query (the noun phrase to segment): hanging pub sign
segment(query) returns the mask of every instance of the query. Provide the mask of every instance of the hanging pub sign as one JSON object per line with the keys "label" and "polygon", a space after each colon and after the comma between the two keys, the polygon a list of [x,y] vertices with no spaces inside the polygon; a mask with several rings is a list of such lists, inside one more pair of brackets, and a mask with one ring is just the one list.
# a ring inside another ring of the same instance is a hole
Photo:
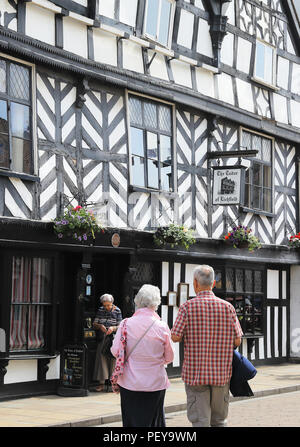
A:
{"label": "hanging pub sign", "polygon": [[243,203],[244,188],[245,182],[245,166],[236,165],[234,166],[229,166],[213,167],[213,195],[212,204],[221,206],[236,205]]}

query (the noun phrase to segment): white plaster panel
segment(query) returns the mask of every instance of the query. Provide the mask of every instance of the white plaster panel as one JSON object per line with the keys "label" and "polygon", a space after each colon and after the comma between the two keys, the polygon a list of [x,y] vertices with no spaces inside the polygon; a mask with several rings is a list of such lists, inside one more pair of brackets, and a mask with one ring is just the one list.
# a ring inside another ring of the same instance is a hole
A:
{"label": "white plaster panel", "polygon": [[279,56],[278,58],[277,69],[277,85],[285,89],[286,90],[288,89],[289,71],[289,61],[286,59]]}
{"label": "white plaster panel", "polygon": [[287,102],[287,98],[281,95],[277,94],[274,93],[273,96],[274,106],[275,120],[282,123],[288,124]]}
{"label": "white plaster panel", "polygon": [[253,98],[251,84],[240,79],[236,78],[237,88],[238,99],[239,107],[243,109],[247,110],[251,112],[254,112]]}
{"label": "white plaster panel", "polygon": [[95,61],[115,66],[117,65],[117,41],[116,37],[109,34],[100,30],[95,29],[93,30],[94,48],[94,55]]}
{"label": "white plaster panel", "polygon": [[294,46],[291,39],[289,31],[287,31],[287,51],[292,54],[294,55],[296,54]]}
{"label": "white plaster panel", "polygon": [[233,87],[232,78],[229,74],[222,73],[217,77],[218,83],[219,99],[227,103],[234,105],[234,98]]}
{"label": "white plaster panel", "polygon": [[141,73],[144,73],[144,68],[142,54],[142,50],[140,45],[133,43],[127,40],[123,41],[123,68],[126,69]]}
{"label": "white plaster panel", "polygon": [[200,18],[199,20],[199,24],[197,42],[197,52],[198,52],[209,57],[213,57],[211,38],[209,30],[210,30],[208,23],[208,22]]}
{"label": "white plaster panel", "polygon": [[170,64],[171,64],[172,71],[174,78],[174,82],[181,85],[192,88],[190,65],[176,60],[172,60]]}
{"label": "white plaster panel", "polygon": [[[156,55],[152,61],[150,67],[150,74],[151,76],[166,80],[169,80],[167,69],[164,56],[158,53],[156,53]],[[148,55],[149,61],[150,61],[154,53],[153,51],[149,50]]]}
{"label": "white plaster panel", "polygon": [[252,48],[252,43],[240,37],[238,37],[238,41],[237,60],[237,69],[245,73],[249,73]]}
{"label": "white plaster panel", "polygon": [[226,15],[228,18],[228,23],[235,25],[235,2],[233,1],[232,0],[229,4],[229,6]]}
{"label": "white plaster panel", "polygon": [[60,378],[60,356],[56,357],[58,358],[52,359],[51,359],[48,365],[48,370],[46,376],[46,378],[47,380],[58,379]]}
{"label": "white plaster panel", "polygon": [[136,23],[136,19],[137,11],[138,0],[121,0],[120,3],[120,21],[133,27],[135,27]]}
{"label": "white plaster panel", "polygon": [[300,358],[300,323],[299,319],[300,311],[300,296],[299,292],[300,288],[300,266],[291,266],[290,289],[290,344],[290,356]]}
{"label": "white plaster panel", "polygon": [[[16,13],[16,11],[10,4],[8,0],[0,0],[0,25],[3,26],[4,26],[4,17],[5,13],[12,14]],[[15,17],[13,20],[12,19],[8,25],[8,28],[13,30],[16,31],[17,31],[17,20]]]}
{"label": "white plaster panel", "polygon": [[87,58],[87,27],[86,25],[68,17],[64,17],[63,22],[63,34],[64,48],[65,50],[86,58]]}
{"label": "white plaster panel", "polygon": [[267,298],[270,299],[279,299],[279,271],[277,270],[269,270],[268,268],[267,273]]}
{"label": "white plaster panel", "polygon": [[99,3],[99,14],[110,18],[114,18],[114,3],[116,3],[112,0],[101,0]]}
{"label": "white plaster panel", "polygon": [[167,262],[163,262],[162,265],[162,288],[161,292],[162,296],[167,296],[167,292],[169,291],[169,263]]}
{"label": "white plaster panel", "polygon": [[300,95],[300,65],[293,63],[292,74],[292,79],[291,90],[292,92],[297,94]]}
{"label": "white plaster panel", "polygon": [[88,4],[88,0],[73,0],[74,2],[79,4],[80,5],[85,6],[83,7],[87,7]]}
{"label": "white plaster panel", "polygon": [[293,100],[292,99],[290,103],[291,109],[292,121],[292,125],[300,128],[300,103]]}
{"label": "white plaster panel", "polygon": [[215,97],[214,80],[214,74],[200,67],[195,69],[196,76],[197,90],[201,93],[207,96],[214,97]]}
{"label": "white plaster panel", "polygon": [[45,9],[30,3],[26,3],[26,18],[25,33],[29,36],[33,38],[44,42],[51,45],[55,45],[55,14],[51,11]]}
{"label": "white plaster panel", "polygon": [[234,36],[232,33],[228,33],[225,37],[222,44],[221,55],[221,59],[222,63],[226,64],[233,67],[234,44]]}
{"label": "white plaster panel", "polygon": [[195,0],[195,6],[201,9],[205,10],[205,8],[204,8],[202,0]]}
{"label": "white plaster panel", "polygon": [[179,25],[177,42],[178,44],[191,49],[192,43],[193,33],[194,19],[195,15],[183,9],[181,9],[180,21]]}
{"label": "white plaster panel", "polygon": [[193,264],[186,264],[185,277],[185,283],[188,283],[189,285],[189,297],[191,297],[191,298],[196,296],[193,285],[193,279],[194,271],[197,265]]}
{"label": "white plaster panel", "polygon": [[24,382],[37,381],[37,360],[10,360],[7,368],[7,372],[4,377],[4,384],[17,383]]}

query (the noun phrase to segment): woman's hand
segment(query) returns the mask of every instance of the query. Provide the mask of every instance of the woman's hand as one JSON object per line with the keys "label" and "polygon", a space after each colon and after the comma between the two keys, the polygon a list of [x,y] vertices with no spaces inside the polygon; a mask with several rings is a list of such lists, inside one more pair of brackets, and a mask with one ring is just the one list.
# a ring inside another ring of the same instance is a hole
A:
{"label": "woman's hand", "polygon": [[100,330],[104,333],[106,333],[107,332],[105,326],[101,324],[97,323],[93,323],[93,325],[94,329],[99,330]]}
{"label": "woman's hand", "polygon": [[109,335],[114,332],[114,327],[109,327],[106,332],[107,335]]}

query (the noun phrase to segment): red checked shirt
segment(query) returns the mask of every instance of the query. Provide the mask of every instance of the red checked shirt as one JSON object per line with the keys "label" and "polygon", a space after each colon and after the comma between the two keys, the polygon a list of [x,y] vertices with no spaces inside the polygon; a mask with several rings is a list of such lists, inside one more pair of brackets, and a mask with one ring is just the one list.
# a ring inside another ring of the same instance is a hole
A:
{"label": "red checked shirt", "polygon": [[243,336],[243,333],[234,308],[230,303],[215,296],[212,291],[204,291],[199,293],[197,297],[189,300],[180,306],[177,317],[171,332],[175,336],[184,337],[184,359],[182,371],[182,380],[189,385],[208,385],[223,386],[229,382],[232,374],[232,363],[234,344],[234,338]]}

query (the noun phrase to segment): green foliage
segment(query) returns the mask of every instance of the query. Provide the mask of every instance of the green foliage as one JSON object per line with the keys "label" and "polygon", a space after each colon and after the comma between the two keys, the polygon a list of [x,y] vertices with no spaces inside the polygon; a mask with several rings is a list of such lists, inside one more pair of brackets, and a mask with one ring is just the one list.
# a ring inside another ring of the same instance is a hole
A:
{"label": "green foliage", "polygon": [[104,229],[97,223],[94,214],[89,210],[80,206],[74,207],[76,208],[70,207],[69,206],[62,217],[54,219],[54,231],[61,240],[64,237],[72,237],[80,242],[85,241],[90,237],[95,238],[95,233],[102,231],[104,234]]}
{"label": "green foliage", "polygon": [[172,248],[176,246],[184,246],[187,251],[190,246],[196,242],[196,241],[193,235],[193,230],[187,228],[181,225],[177,225],[172,223],[165,227],[159,227],[154,234],[154,241],[157,246],[163,246],[167,244],[170,244]]}

